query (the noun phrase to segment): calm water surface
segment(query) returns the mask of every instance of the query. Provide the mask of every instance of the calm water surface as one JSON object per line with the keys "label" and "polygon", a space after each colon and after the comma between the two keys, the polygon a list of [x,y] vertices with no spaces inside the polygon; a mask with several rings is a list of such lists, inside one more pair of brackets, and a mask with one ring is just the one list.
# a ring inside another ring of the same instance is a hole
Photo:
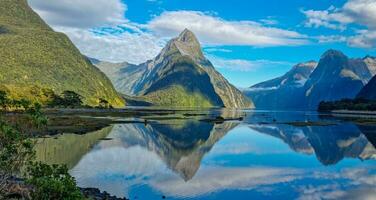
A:
{"label": "calm water surface", "polygon": [[[81,187],[94,187],[120,197],[127,197],[131,199],[162,199],[163,195],[167,199],[341,199],[376,199],[376,126],[357,125],[352,122],[311,113],[295,112],[261,112],[243,111],[241,115],[246,115],[243,121],[234,121],[217,124],[200,121],[196,119],[168,119],[156,121],[151,120],[148,124],[116,124],[95,132],[79,135],[67,134],[54,138],[39,139],[36,150],[38,159],[51,163],[63,163],[68,165],[71,173]],[[316,122],[312,124],[294,123],[298,122]]]}

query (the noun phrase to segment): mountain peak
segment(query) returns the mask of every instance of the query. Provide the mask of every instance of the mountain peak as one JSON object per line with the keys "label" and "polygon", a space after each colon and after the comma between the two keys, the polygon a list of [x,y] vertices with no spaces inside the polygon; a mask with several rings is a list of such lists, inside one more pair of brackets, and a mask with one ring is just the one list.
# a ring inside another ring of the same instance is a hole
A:
{"label": "mountain peak", "polygon": [[177,40],[183,42],[190,42],[199,43],[197,38],[193,32],[186,28],[186,29],[183,30],[178,37]]}
{"label": "mountain peak", "polygon": [[347,56],[345,54],[338,50],[330,49],[329,50],[325,52],[322,56],[322,58],[329,57],[338,57],[347,58]]}
{"label": "mountain peak", "polygon": [[376,57],[370,55],[366,55],[363,59],[363,60],[370,59],[376,59]]}
{"label": "mountain peak", "polygon": [[182,54],[186,56],[188,56],[197,61],[198,60],[205,60],[205,58],[202,52],[202,51],[200,43],[197,38],[193,32],[187,29],[184,29],[177,38],[174,39],[173,42],[180,52]]}

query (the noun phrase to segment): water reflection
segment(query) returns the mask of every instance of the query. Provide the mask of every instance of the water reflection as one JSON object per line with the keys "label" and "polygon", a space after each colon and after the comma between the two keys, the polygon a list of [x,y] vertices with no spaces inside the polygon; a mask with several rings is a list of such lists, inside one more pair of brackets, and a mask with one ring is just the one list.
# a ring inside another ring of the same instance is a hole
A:
{"label": "water reflection", "polygon": [[[324,119],[318,115],[299,113],[292,114],[280,113],[276,114],[256,113],[248,113],[248,116],[243,123],[229,122],[218,124],[207,123],[196,120],[172,120],[154,121],[148,124],[119,124],[105,129],[101,132],[90,133],[72,142],[65,136],[45,142],[40,142],[37,151],[42,155],[47,154],[42,152],[57,152],[38,157],[51,161],[69,163],[71,167],[71,173],[82,187],[96,187],[109,192],[114,195],[140,199],[160,199],[164,194],[170,199],[196,198],[201,199],[243,199],[251,197],[255,199],[362,199],[376,194],[376,171],[375,126],[360,126],[334,119]],[[332,120],[336,124],[328,126],[294,126],[283,123],[297,119],[304,121]],[[71,156],[63,156],[61,161],[53,160],[66,153]],[[107,140],[100,139],[107,136]],[[66,149],[59,147],[66,145]],[[86,148],[77,148],[82,145]]]}
{"label": "water reflection", "polygon": [[332,165],[337,163],[346,157],[353,158],[358,158],[362,160],[375,159],[376,153],[374,146],[370,143],[365,135],[361,133],[357,126],[350,124],[339,124],[341,125],[306,127],[295,127],[288,125],[249,125],[249,127],[259,132],[281,139],[295,151],[300,153],[311,154],[315,154],[318,160],[325,165]]}

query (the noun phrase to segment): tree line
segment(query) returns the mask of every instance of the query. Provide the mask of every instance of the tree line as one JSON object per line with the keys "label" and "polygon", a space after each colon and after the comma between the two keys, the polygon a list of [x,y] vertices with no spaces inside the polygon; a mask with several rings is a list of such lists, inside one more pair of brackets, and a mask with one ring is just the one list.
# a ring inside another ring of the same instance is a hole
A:
{"label": "tree line", "polygon": [[[53,93],[48,95],[50,100],[43,106],[50,108],[88,108],[109,109],[114,107],[106,100],[102,98],[98,99],[98,105],[94,107],[83,104],[83,97],[79,94],[73,91],[64,91],[59,95]],[[32,105],[31,101],[23,98],[19,99],[14,99],[10,98],[8,94],[4,91],[0,91],[0,105],[1,109],[7,111],[22,110],[26,110]]]}

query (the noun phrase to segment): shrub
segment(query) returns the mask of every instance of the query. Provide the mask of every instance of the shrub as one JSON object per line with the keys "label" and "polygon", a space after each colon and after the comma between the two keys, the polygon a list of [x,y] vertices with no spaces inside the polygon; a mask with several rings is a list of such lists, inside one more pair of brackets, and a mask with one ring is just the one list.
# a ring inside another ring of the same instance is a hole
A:
{"label": "shrub", "polygon": [[22,134],[17,130],[3,121],[4,120],[0,120],[0,196],[3,196],[7,188],[7,183],[8,179],[16,175],[25,164],[32,158],[34,154],[32,141]]}
{"label": "shrub", "polygon": [[76,185],[76,181],[73,177],[68,174],[68,168],[64,165],[49,165],[38,162],[39,163],[32,163],[27,169],[27,174],[29,178],[26,182],[34,186],[34,190],[32,191],[31,195],[33,199],[44,200],[60,199],[73,200],[84,199],[83,195],[79,189]]}

